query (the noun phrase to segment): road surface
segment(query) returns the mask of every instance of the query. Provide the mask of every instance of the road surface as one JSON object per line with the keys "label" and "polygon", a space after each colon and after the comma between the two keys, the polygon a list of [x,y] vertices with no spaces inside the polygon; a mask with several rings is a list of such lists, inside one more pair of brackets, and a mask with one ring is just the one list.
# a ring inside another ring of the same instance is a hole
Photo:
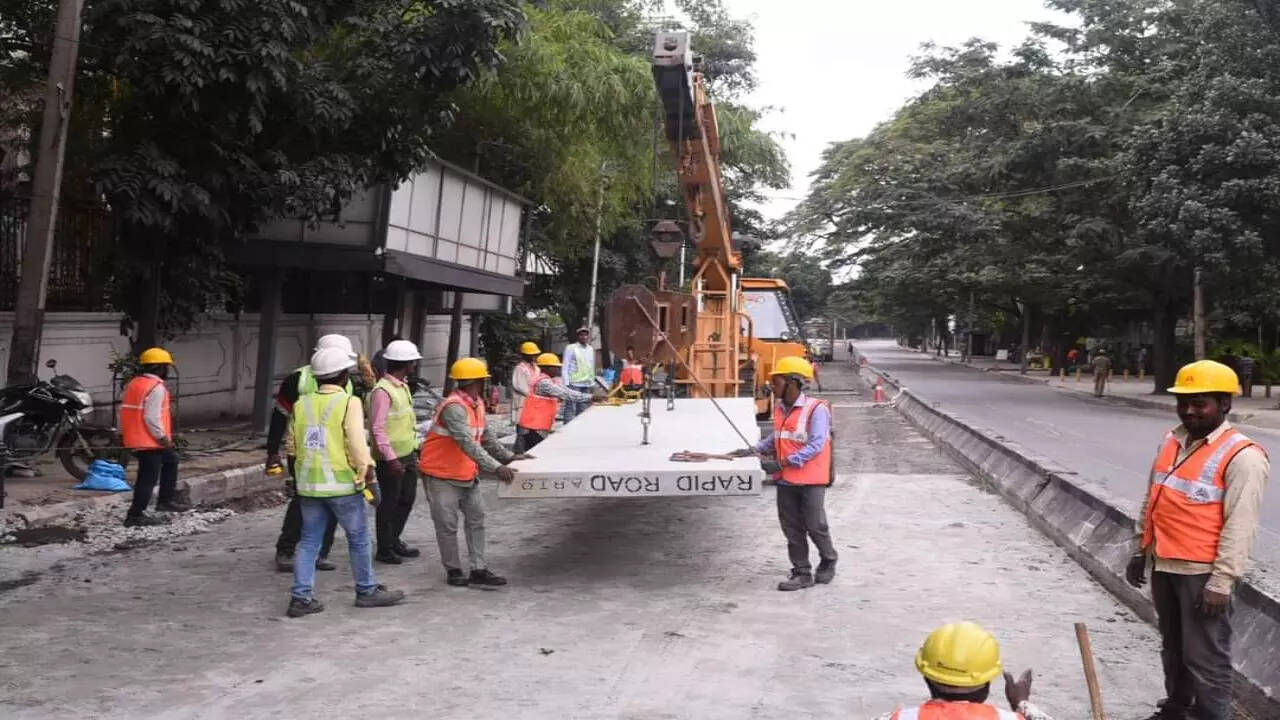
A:
{"label": "road surface", "polygon": [[[42,573],[31,584],[0,591],[0,718],[376,717],[602,719],[868,718],[924,699],[925,688],[913,665],[914,653],[929,630],[949,620],[974,619],[997,633],[1010,669],[1035,668],[1035,697],[1060,720],[1088,717],[1088,703],[1071,623],[1085,621],[1091,629],[1108,710],[1116,717],[1146,717],[1161,694],[1156,635],[996,496],[983,491],[891,409],[870,407],[865,395],[834,394],[838,481],[828,495],[830,521],[841,559],[835,583],[785,595],[773,588],[789,569],[771,495],[717,498],[501,500],[488,488],[492,568],[512,580],[504,590],[489,592],[445,587],[424,506],[416,507],[405,535],[423,549],[423,557],[397,567],[377,566],[381,581],[409,592],[408,602],[396,608],[365,610],[350,607],[352,588],[346,557],[335,558],[340,570],[319,575],[318,596],[329,605],[325,613],[297,620],[284,619],[290,577],[272,571],[271,556],[281,507],[235,516],[209,532],[114,555],[85,557],[75,544],[31,549],[0,547],[0,582],[17,567]],[[852,380],[852,370],[832,367],[822,377],[828,389]],[[1004,703],[1001,682],[992,696]]]}
{"label": "road surface", "polygon": [[[890,340],[860,341],[857,346],[876,368],[884,369],[937,408],[990,429],[1090,481],[1106,486],[1131,514],[1137,515],[1154,454],[1165,433],[1180,422],[1172,412],[1134,407],[985,372],[934,359],[931,355],[903,349]],[[1271,488],[1264,499],[1262,524],[1254,551],[1255,565],[1250,578],[1273,591],[1280,590],[1280,491]],[[1273,459],[1280,450],[1280,431],[1242,426],[1243,431],[1266,448]]]}

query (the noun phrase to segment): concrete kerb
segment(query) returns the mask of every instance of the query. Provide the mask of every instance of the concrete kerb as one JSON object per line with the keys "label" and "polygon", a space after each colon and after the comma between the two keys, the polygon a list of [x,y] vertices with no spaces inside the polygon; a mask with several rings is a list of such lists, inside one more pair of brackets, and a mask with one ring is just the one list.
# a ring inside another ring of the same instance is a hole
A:
{"label": "concrete kerb", "polygon": [[[262,463],[249,466],[214,472],[179,480],[178,491],[180,500],[194,504],[209,504],[228,501],[277,487],[281,484],[279,479],[266,476]],[[23,509],[10,509],[7,516],[17,520],[26,528],[43,527],[71,522],[79,513],[115,507],[123,508],[130,503],[130,493],[118,493]]]}
{"label": "concrete kerb", "polygon": [[[904,386],[890,374],[864,365],[866,371],[879,376],[902,391],[896,406],[899,412],[946,451],[1028,517],[1032,524],[1062,547],[1101,584],[1148,622],[1155,623],[1154,609],[1147,593],[1133,588],[1123,578],[1132,547],[1136,521],[1109,496],[1106,489],[1090,483],[986,429],[976,427],[956,416],[942,412]],[[1275,660],[1280,643],[1280,601],[1246,581],[1240,583],[1235,600],[1233,655],[1236,672],[1235,693],[1240,706],[1259,717],[1276,717],[1280,709],[1280,664]]]}

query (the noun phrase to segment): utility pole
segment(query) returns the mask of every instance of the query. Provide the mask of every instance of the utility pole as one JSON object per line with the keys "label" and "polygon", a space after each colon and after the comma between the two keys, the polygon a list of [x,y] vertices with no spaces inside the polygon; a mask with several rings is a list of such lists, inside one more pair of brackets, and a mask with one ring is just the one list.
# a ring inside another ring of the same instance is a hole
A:
{"label": "utility pole", "polygon": [[596,219],[591,284],[586,326],[589,332],[593,332],[593,327],[598,278],[599,258],[602,227],[602,217],[605,185],[604,166],[602,162],[601,171],[601,177],[599,183],[597,212]]}
{"label": "utility pole", "polygon": [[1205,312],[1202,281],[1202,270],[1199,266],[1194,269],[1193,314],[1194,336],[1194,353],[1196,361],[1206,359],[1206,333]]}
{"label": "utility pole", "polygon": [[37,378],[51,251],[56,227],[66,139],[77,60],[83,0],[60,0],[44,104],[28,226],[24,248],[6,381],[10,385],[34,382]]}
{"label": "utility pole", "polygon": [[972,289],[969,294],[969,299],[968,320],[967,324],[968,328],[966,353],[965,362],[971,361],[973,352],[973,335],[975,308],[975,297],[974,292]]}

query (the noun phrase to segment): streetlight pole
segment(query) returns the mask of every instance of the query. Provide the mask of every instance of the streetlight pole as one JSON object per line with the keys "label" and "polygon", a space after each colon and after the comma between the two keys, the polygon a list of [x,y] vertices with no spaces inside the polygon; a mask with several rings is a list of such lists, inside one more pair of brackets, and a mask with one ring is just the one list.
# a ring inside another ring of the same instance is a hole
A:
{"label": "streetlight pole", "polygon": [[592,270],[589,301],[586,326],[589,333],[593,330],[595,308],[598,282],[599,255],[600,251],[602,227],[602,218],[605,186],[604,165],[602,162],[598,191],[598,201],[596,218]]}
{"label": "streetlight pole", "polygon": [[1194,341],[1194,352],[1196,360],[1204,360],[1207,354],[1206,341],[1206,330],[1205,311],[1202,282],[1202,270],[1199,266],[1194,271],[1193,305]]}

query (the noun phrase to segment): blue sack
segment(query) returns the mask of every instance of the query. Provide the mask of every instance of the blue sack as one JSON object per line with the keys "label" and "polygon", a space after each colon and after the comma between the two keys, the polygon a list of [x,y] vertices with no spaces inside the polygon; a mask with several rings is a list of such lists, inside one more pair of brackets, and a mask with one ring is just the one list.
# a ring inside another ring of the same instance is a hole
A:
{"label": "blue sack", "polygon": [[99,459],[92,462],[89,467],[89,472],[81,483],[72,488],[76,489],[119,492],[129,491],[133,488],[125,481],[125,471],[122,465],[108,461]]}

